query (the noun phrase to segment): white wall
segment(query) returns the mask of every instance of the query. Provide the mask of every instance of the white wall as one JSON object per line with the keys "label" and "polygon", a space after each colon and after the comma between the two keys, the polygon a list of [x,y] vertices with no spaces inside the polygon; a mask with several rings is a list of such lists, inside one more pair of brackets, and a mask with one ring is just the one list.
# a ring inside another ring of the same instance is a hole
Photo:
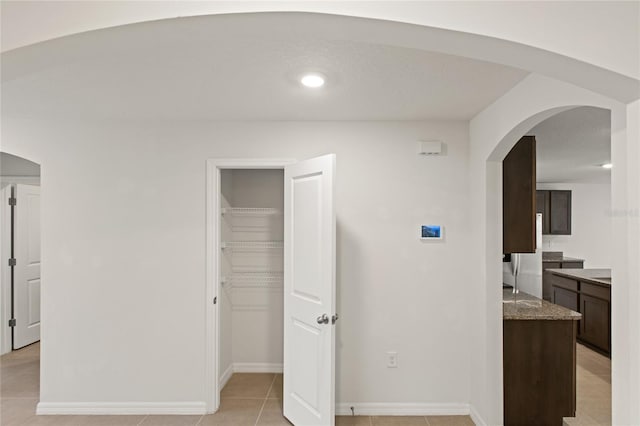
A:
{"label": "white wall", "polygon": [[612,236],[611,184],[573,183],[537,183],[537,189],[562,190],[572,190],[572,235],[543,235],[543,251],[562,251],[567,256],[585,259],[584,268],[611,268]]}
{"label": "white wall", "polygon": [[[43,265],[43,310],[41,402],[71,402],[202,401],[204,397],[205,193],[205,162],[206,158],[265,157],[305,159],[330,152],[337,153],[337,215],[338,291],[337,398],[340,403],[389,403],[462,404],[463,410],[469,399],[469,356],[476,356],[470,342],[468,309],[469,290],[479,284],[470,267],[460,267],[469,255],[468,124],[457,122],[186,123],[166,124],[71,123],[4,118],[2,129],[2,142],[13,151],[42,163]],[[418,139],[441,139],[448,145],[446,157],[426,157],[415,154]],[[442,223],[447,229],[446,241],[426,244],[419,241],[419,224]],[[399,353],[399,369],[386,369],[385,352],[392,350]]]}

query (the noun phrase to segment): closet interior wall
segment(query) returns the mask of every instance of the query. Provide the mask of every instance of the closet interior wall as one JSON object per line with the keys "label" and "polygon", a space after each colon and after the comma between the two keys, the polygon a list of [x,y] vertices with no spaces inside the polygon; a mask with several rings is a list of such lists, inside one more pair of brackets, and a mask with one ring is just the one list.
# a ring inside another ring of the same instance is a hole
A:
{"label": "closet interior wall", "polygon": [[234,169],[221,171],[221,181],[220,278],[221,285],[220,298],[220,379],[224,381],[233,372],[278,372],[282,370],[283,354],[283,227],[284,179],[283,170],[256,170]]}

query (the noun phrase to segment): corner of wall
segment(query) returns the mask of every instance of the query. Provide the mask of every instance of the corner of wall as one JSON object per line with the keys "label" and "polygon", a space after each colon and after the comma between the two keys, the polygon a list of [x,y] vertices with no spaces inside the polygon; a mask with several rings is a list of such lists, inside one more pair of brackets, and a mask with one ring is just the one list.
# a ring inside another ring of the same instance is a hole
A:
{"label": "corner of wall", "polygon": [[476,426],[487,426],[487,424],[476,409],[474,405],[470,405],[470,416],[473,422],[474,422]]}

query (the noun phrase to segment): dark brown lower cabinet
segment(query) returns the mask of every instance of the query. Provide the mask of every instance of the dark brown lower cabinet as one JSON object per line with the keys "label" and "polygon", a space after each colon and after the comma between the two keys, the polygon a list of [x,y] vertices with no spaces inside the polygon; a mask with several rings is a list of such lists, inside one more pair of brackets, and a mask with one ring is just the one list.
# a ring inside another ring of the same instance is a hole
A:
{"label": "dark brown lower cabinet", "polygon": [[543,299],[548,301],[552,301],[552,284],[553,274],[546,269],[582,269],[585,261],[579,260],[559,260],[556,262],[543,261]]}
{"label": "dark brown lower cabinet", "polygon": [[576,351],[577,321],[569,320],[503,320],[504,343],[503,347],[504,367],[504,425],[509,426],[562,426],[564,417],[574,417],[576,408]]}
{"label": "dark brown lower cabinet", "polygon": [[562,306],[582,314],[578,330],[578,341],[608,356],[611,352],[611,291],[610,287],[559,276],[547,271],[551,275],[550,280],[552,287],[552,303]]}
{"label": "dark brown lower cabinet", "polygon": [[561,268],[562,262],[543,262],[543,299],[548,301],[552,301],[552,276],[551,272],[546,271],[546,269],[557,269]]}
{"label": "dark brown lower cabinet", "polygon": [[579,336],[580,340],[608,352],[610,347],[610,304],[608,301],[581,293],[580,298],[580,308],[583,318],[580,322],[580,327]]}

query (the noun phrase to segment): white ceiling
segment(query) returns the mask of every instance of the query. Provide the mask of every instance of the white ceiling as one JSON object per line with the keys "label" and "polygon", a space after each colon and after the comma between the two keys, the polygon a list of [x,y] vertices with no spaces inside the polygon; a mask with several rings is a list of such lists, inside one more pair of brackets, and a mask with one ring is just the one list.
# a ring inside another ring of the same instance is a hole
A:
{"label": "white ceiling", "polygon": [[[526,72],[495,64],[432,52],[342,40],[338,35],[330,40],[318,37],[311,31],[296,23],[294,15],[277,20],[267,19],[263,24],[254,16],[246,23],[242,15],[227,16],[223,20],[216,16],[176,19],[131,25],[70,36],[4,53],[2,57],[2,114],[59,117],[147,120],[389,120],[470,119],[526,76]],[[296,79],[303,71],[323,71],[328,77],[326,87],[315,91],[302,88]],[[324,18],[330,26],[332,15]]]}
{"label": "white ceiling", "polygon": [[605,183],[610,182],[611,171],[599,166],[611,160],[611,119],[609,110],[591,107],[579,107],[558,114],[542,122],[533,128],[528,134],[536,136],[537,164],[537,181],[542,183],[585,182],[592,182]]}
{"label": "white ceiling", "polygon": [[40,166],[36,163],[4,152],[0,152],[0,176],[40,176]]}

